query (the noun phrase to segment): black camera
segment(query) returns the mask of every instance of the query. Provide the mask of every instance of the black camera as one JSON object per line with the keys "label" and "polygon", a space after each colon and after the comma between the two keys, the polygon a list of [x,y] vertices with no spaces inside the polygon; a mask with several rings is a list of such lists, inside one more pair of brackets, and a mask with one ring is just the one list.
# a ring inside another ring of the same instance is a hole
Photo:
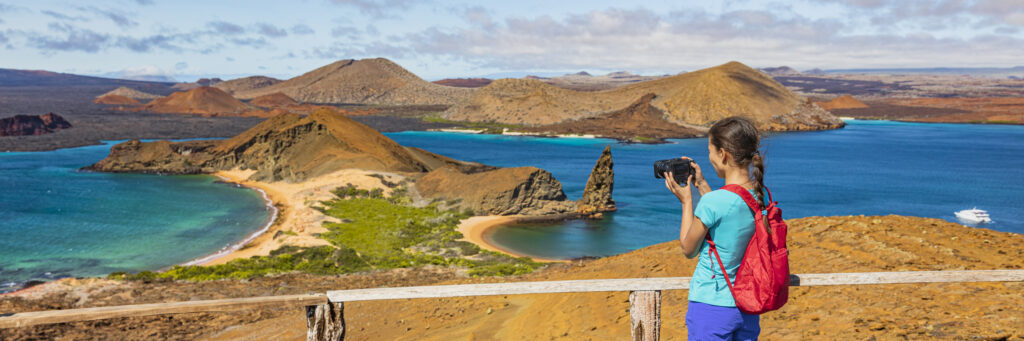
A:
{"label": "black camera", "polygon": [[671,172],[676,183],[685,186],[690,175],[695,173],[694,172],[692,164],[692,160],[680,158],[673,159],[659,160],[654,162],[654,174],[656,179],[660,179],[664,178],[663,173],[667,172]]}

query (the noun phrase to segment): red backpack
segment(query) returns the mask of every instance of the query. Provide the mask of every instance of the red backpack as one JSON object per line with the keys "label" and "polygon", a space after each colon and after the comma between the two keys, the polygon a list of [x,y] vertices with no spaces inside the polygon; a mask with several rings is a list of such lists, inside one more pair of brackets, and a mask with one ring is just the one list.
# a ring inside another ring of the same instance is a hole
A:
{"label": "red backpack", "polygon": [[786,243],[787,226],[781,215],[781,211],[772,200],[770,191],[764,188],[768,195],[768,207],[762,211],[758,202],[746,189],[738,185],[727,185],[721,188],[739,195],[745,201],[754,214],[755,230],[736,273],[735,281],[731,282],[719,255],[715,244],[708,233],[704,236],[709,244],[709,258],[713,254],[721,268],[739,310],[748,314],[760,314],[781,308],[788,301],[788,290],[790,282],[788,258]]}

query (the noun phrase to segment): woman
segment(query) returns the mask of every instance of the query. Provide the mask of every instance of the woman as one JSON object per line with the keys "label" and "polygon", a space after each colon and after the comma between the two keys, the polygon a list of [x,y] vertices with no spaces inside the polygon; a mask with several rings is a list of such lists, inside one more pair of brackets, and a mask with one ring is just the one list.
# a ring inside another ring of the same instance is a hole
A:
{"label": "woman", "polygon": [[[709,234],[714,243],[730,277],[734,279],[735,275],[754,230],[753,214],[740,196],[726,190],[711,190],[704,177],[698,164],[693,162],[694,172],[683,187],[674,181],[670,172],[665,177],[665,186],[682,202],[682,216],[680,230],[680,241],[683,252],[687,258],[699,257],[690,283],[686,321],[689,340],[756,340],[760,331],[758,315],[747,315],[738,309],[725,279],[721,275],[720,266],[709,257],[705,234]],[[763,160],[758,150],[760,137],[757,128],[748,120],[741,117],[729,117],[714,124],[709,131],[708,156],[717,176],[724,179],[726,184],[737,184],[750,191],[763,207]],[[702,197],[694,211],[690,186],[696,186]]]}

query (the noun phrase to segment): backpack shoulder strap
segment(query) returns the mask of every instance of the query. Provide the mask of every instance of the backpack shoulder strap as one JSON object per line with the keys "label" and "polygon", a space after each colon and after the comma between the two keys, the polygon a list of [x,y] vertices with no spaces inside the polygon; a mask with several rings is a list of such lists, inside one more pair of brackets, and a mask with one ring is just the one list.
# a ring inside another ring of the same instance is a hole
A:
{"label": "backpack shoulder strap", "polygon": [[746,189],[739,185],[731,184],[721,187],[721,189],[729,191],[738,195],[745,201],[748,206],[753,212],[757,212],[761,211],[760,205],[756,200]]}

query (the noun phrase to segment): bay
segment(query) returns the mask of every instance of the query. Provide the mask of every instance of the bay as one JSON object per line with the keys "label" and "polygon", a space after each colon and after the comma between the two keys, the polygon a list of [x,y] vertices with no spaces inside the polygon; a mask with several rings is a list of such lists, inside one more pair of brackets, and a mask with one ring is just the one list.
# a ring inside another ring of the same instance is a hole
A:
{"label": "bay", "polygon": [[[766,161],[766,182],[787,219],[814,216],[863,215],[900,215],[937,218],[957,222],[953,212],[975,207],[989,211],[994,222],[981,227],[1024,234],[1024,201],[1018,199],[1024,192],[1024,127],[997,125],[935,124],[853,120],[842,130],[772,134],[761,141]],[[505,167],[534,166],[548,170],[562,183],[566,195],[572,200],[580,197],[592,167],[606,145],[612,148],[615,175],[614,198],[619,209],[598,221],[575,220],[561,223],[520,225],[495,229],[485,237],[490,243],[531,256],[562,259],[613,255],[678,238],[680,204],[665,188],[662,181],[654,179],[652,163],[656,160],[689,155],[697,160],[713,189],[723,185],[708,161],[706,138],[672,140],[668,145],[622,144],[609,139],[552,138],[431,132],[401,132],[386,134],[401,144],[420,148],[458,159]]]}

